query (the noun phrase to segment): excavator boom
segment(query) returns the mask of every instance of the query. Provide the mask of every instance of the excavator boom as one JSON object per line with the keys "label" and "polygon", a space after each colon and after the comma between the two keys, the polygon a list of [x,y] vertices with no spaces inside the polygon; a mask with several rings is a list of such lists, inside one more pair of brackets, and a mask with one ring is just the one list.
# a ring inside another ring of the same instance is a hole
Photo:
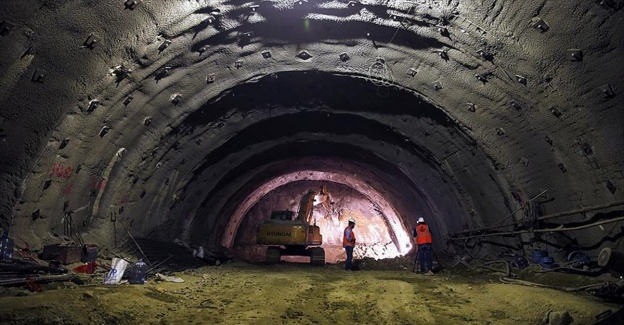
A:
{"label": "excavator boom", "polygon": [[315,191],[311,190],[305,194],[301,197],[297,219],[308,224],[312,215],[313,211],[314,200],[316,193]]}

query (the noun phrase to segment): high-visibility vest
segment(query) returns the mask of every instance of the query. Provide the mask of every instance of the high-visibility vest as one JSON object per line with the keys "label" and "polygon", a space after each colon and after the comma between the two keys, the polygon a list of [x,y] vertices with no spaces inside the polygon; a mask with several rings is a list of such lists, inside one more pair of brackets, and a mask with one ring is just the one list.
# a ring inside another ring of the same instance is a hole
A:
{"label": "high-visibility vest", "polygon": [[355,235],[352,228],[351,231],[351,241],[348,241],[347,238],[347,229],[351,229],[349,227],[346,227],[343,233],[343,247],[348,246],[354,246],[356,241],[355,239]]}
{"label": "high-visibility vest", "polygon": [[432,238],[428,225],[424,224],[419,224],[416,228],[416,241],[418,245],[423,244],[428,244],[432,243]]}

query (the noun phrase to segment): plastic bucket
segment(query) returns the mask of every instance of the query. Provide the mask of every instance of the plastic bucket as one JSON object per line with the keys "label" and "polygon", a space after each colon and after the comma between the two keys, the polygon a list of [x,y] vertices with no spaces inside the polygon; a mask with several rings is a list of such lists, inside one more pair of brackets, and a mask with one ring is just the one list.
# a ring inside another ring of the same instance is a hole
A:
{"label": "plastic bucket", "polygon": [[542,258],[548,256],[548,254],[546,251],[540,250],[534,250],[532,254],[532,262],[537,264],[541,263]]}
{"label": "plastic bucket", "polygon": [[147,271],[147,265],[141,260],[140,260],[132,266],[130,272],[130,276],[129,283],[132,284],[144,284],[146,280]]}

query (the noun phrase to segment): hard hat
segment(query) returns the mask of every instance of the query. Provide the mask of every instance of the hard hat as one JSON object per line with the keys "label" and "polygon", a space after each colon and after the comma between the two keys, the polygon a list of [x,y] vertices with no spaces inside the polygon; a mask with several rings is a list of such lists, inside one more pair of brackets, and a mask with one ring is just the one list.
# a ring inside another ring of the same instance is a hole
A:
{"label": "hard hat", "polygon": [[417,222],[420,223],[425,223],[425,221],[423,217],[420,217]]}
{"label": "hard hat", "polygon": [[352,218],[351,218],[347,221],[350,223],[356,224],[354,223],[356,223],[354,219]]}

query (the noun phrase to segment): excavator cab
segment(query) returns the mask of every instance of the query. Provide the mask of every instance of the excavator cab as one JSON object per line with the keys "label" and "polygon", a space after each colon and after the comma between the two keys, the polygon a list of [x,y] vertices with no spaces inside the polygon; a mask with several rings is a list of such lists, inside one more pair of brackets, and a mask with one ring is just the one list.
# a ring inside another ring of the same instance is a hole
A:
{"label": "excavator cab", "polygon": [[282,211],[272,211],[271,216],[271,220],[293,220],[294,212],[289,210],[284,210]]}
{"label": "excavator cab", "polygon": [[285,210],[272,211],[270,219],[262,223],[258,229],[257,238],[257,244],[270,245],[267,249],[266,258],[266,262],[270,264],[275,264],[279,262],[282,255],[309,256],[311,265],[325,265],[325,253],[322,247],[318,247],[322,244],[322,236],[320,232],[320,228],[315,224],[309,224],[312,214],[316,196],[322,191],[327,189],[320,190],[310,190],[302,196],[297,217],[293,219],[295,214],[291,211]]}

